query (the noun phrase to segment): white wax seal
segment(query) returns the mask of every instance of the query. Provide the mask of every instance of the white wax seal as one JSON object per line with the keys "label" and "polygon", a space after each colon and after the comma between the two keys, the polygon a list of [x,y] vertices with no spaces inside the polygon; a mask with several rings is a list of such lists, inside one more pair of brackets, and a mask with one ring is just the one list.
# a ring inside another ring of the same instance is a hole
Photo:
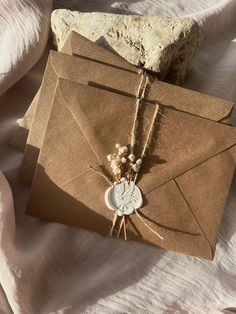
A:
{"label": "white wax seal", "polygon": [[105,201],[106,205],[108,208],[117,212],[118,216],[128,215],[132,214],[135,210],[140,208],[142,206],[143,202],[142,195],[140,190],[135,184],[133,181],[128,182],[126,178],[122,178],[120,182],[118,182],[114,183],[114,185],[108,188],[105,193]]}

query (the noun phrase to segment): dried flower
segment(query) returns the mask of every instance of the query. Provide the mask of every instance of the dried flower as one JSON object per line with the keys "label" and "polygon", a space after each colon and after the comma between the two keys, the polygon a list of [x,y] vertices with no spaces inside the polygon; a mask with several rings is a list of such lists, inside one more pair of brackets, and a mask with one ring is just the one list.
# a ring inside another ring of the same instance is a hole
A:
{"label": "dried flower", "polygon": [[138,159],[136,162],[137,165],[141,165],[142,161],[141,159]]}
{"label": "dried flower", "polygon": [[140,168],[140,165],[134,164],[132,167],[132,169],[136,172],[138,172]]}
{"label": "dried flower", "polygon": [[122,157],[121,160],[122,163],[126,163],[127,161],[128,160],[124,157]]}
{"label": "dried flower", "polygon": [[132,153],[131,152],[128,156],[128,147],[126,146],[122,146],[118,143],[114,146],[117,148],[117,152],[112,154],[107,155],[107,158],[110,163],[112,170],[113,173],[117,181],[121,180],[123,178],[130,180],[132,180],[134,176],[134,172],[138,173],[142,161],[139,159],[135,162],[136,156]]}
{"label": "dried flower", "polygon": [[119,155],[125,155],[127,151],[126,148],[128,147],[124,146],[122,147],[120,147],[118,151],[119,153]]}
{"label": "dried flower", "polygon": [[108,161],[112,161],[112,155],[110,154],[108,155],[107,156]]}
{"label": "dried flower", "polygon": [[111,162],[111,167],[114,168],[112,167],[117,167],[118,163],[116,159],[113,159]]}
{"label": "dried flower", "polygon": [[130,154],[128,157],[131,162],[134,162],[135,158],[135,155],[134,154]]}
{"label": "dried flower", "polygon": [[116,174],[120,174],[121,173],[121,169],[118,167],[117,167],[113,169],[113,172],[116,176]]}

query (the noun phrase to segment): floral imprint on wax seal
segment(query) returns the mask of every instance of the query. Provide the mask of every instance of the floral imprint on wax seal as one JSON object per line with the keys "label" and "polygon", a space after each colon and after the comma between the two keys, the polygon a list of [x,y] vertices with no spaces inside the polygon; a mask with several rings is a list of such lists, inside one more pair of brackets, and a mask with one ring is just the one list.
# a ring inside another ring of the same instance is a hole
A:
{"label": "floral imprint on wax seal", "polygon": [[107,207],[112,210],[116,212],[118,216],[128,215],[132,214],[138,209],[142,206],[143,202],[141,191],[133,181],[129,181],[125,178],[123,176],[119,182],[115,182],[112,186],[107,189],[105,193],[105,202]]}

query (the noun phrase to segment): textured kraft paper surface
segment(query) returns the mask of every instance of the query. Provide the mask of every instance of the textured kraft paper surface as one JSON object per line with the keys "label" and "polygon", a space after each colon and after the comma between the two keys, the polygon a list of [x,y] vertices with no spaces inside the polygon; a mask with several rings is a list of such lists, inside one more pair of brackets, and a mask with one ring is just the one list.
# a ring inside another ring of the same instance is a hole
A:
{"label": "textured kraft paper surface", "polygon": [[[21,181],[27,184],[31,184],[39,151],[41,146],[44,133],[50,108],[51,99],[48,94],[52,96],[52,92],[58,78],[61,77],[77,81],[81,83],[86,82],[81,79],[81,68],[76,73],[72,70],[73,73],[69,73],[68,62],[64,61],[62,55],[55,53],[49,57],[47,69],[46,69],[42,86],[43,90],[42,95],[37,94],[26,115],[22,122],[24,128],[19,130],[18,135],[23,134],[23,138],[19,136],[11,141],[19,148],[23,149],[25,140],[28,134],[27,128],[30,128],[32,117],[33,117],[32,127],[25,150],[20,177]],[[96,68],[90,73],[86,73],[86,78],[91,77],[91,81],[95,82],[100,80],[106,64],[109,69],[112,65],[114,74],[111,77],[116,79],[114,92],[119,92],[124,93],[128,91],[128,94],[136,96],[137,88],[141,81],[141,76],[138,69],[125,61],[125,60],[74,32],[72,32],[69,37],[64,47],[63,52],[82,58],[79,60],[85,59],[85,68],[86,62],[92,61],[92,67]],[[160,102],[166,106],[174,107],[203,117],[218,121],[222,120],[230,115],[233,107],[232,103],[227,101],[172,85],[159,81],[154,81],[147,96],[148,101],[156,101]],[[50,65],[50,60],[54,58],[59,58],[53,61],[58,65],[56,69]],[[125,76],[122,87],[119,85],[118,78],[121,77]],[[93,74],[97,67],[99,71],[99,63],[101,71],[97,77]],[[73,65],[70,65],[70,69],[73,69]],[[103,89],[108,87],[101,86]],[[90,81],[85,83],[91,84]]]}
{"label": "textured kraft paper surface", "polygon": [[143,78],[130,71],[126,71],[82,58],[70,56],[53,51],[51,51],[49,57],[39,96],[38,102],[35,108],[34,115],[31,125],[24,154],[20,176],[21,181],[27,183],[31,183],[38,155],[38,152],[42,144],[43,139],[48,117],[50,110],[50,105],[54,95],[57,82],[59,78],[64,78],[84,84],[92,85],[111,90],[115,93],[119,93],[137,96],[137,94]]}
{"label": "textured kraft paper surface", "polygon": [[[162,115],[158,116],[153,134],[153,139],[148,153],[143,162],[143,167],[137,183],[143,192],[144,204],[139,213],[155,230],[163,236],[164,240],[161,240],[154,234],[133,214],[127,219],[127,231],[128,239],[144,242],[179,252],[207,259],[213,259],[217,234],[235,168],[236,142],[236,129],[227,125],[165,106],[161,106]],[[59,79],[57,84],[42,148],[41,149],[27,207],[27,213],[43,219],[71,225],[108,235],[113,217],[112,211],[105,207],[104,192],[109,186],[106,180],[87,166],[92,165],[95,169],[101,164],[111,176],[109,163],[106,158],[107,154],[113,151],[115,143],[119,142],[124,145],[130,143],[130,135],[135,113],[136,103],[135,99],[89,86],[85,86],[68,80]],[[143,102],[139,118],[137,156],[141,150],[146,137],[148,127],[153,116],[156,104]]]}
{"label": "textured kraft paper surface", "polygon": [[[65,43],[61,52],[70,55],[79,57],[109,65],[132,72],[136,73],[140,72],[138,68],[130,64],[119,56],[105,49],[89,40],[83,36],[77,33],[72,31],[68,37]],[[20,151],[24,151],[28,135],[29,130],[33,119],[35,109],[37,105],[39,99],[40,89],[36,95],[34,99],[30,105],[25,115],[20,122],[13,135],[11,139],[10,144],[18,150]]]}
{"label": "textured kraft paper surface", "polygon": [[[222,120],[228,117],[230,112],[231,103],[224,100],[205,95],[172,85],[163,83],[160,82],[157,90],[153,92],[152,97],[157,100],[161,98],[157,96],[160,88],[160,93],[164,98],[167,104],[171,105],[171,104],[175,103],[181,107],[183,104],[183,109],[187,111],[189,110],[189,106],[184,97],[190,97],[191,92],[196,108],[193,111],[194,114],[207,117],[214,120]],[[76,32],[72,31],[68,37],[61,52],[67,54],[79,57],[109,65],[131,72],[138,73],[140,69],[130,64],[119,56],[89,40]],[[40,91],[36,95],[29,108],[12,137],[10,144],[17,149],[24,152],[25,145],[35,109],[37,105]],[[177,99],[176,96],[176,91],[177,93]]]}

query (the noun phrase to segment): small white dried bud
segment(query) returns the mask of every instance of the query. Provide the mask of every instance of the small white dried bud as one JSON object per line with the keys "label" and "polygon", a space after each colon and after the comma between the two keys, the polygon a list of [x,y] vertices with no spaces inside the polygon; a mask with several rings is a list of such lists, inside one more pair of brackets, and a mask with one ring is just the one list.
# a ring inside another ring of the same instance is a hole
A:
{"label": "small white dried bud", "polygon": [[120,174],[121,173],[121,169],[117,167],[118,168],[114,168],[113,171],[114,174]]}
{"label": "small white dried bud", "polygon": [[119,149],[118,151],[118,155],[121,156],[123,155],[123,153],[122,149]]}
{"label": "small white dried bud", "polygon": [[128,160],[124,157],[122,157],[121,160],[122,163],[126,163],[127,161]]}
{"label": "small white dried bud", "polygon": [[118,166],[118,163],[116,159],[113,159],[111,162],[111,167],[113,168]]}
{"label": "small white dried bud", "polygon": [[137,172],[137,165],[135,163],[132,167],[132,170],[136,172]]}
{"label": "small white dried bud", "polygon": [[123,147],[121,147],[118,152],[119,155],[124,155],[125,152],[124,151]]}
{"label": "small white dried bud", "polygon": [[132,167],[132,169],[136,172],[138,172],[140,168],[140,165],[134,164]]}
{"label": "small white dried bud", "polygon": [[141,159],[138,159],[136,162],[137,165],[141,165],[142,161]]}
{"label": "small white dried bud", "polygon": [[114,146],[118,149],[122,148],[120,147],[122,146],[118,143]]}
{"label": "small white dried bud", "polygon": [[133,162],[135,159],[135,155],[133,154],[131,154],[128,156],[129,160]]}
{"label": "small white dried bud", "polygon": [[112,155],[110,154],[108,155],[107,156],[108,161],[112,161]]}
{"label": "small white dried bud", "polygon": [[128,149],[128,147],[126,146],[122,146],[124,147],[120,147],[118,150],[118,154],[121,155],[125,155],[127,153]]}

